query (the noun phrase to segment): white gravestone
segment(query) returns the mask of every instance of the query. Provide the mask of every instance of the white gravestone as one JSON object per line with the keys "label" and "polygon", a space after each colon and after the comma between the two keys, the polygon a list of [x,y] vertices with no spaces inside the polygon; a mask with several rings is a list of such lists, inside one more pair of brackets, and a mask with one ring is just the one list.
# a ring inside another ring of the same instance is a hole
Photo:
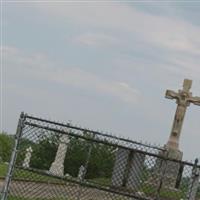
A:
{"label": "white gravestone", "polygon": [[26,151],[25,158],[22,165],[24,168],[29,168],[30,166],[30,162],[32,154],[32,150],[33,151],[31,147],[27,148]]}
{"label": "white gravestone", "polygon": [[68,146],[69,140],[69,139],[68,135],[62,135],[60,138],[60,140],[56,155],[55,159],[51,166],[49,170],[50,173],[57,176],[64,176],[64,162]]}
{"label": "white gravestone", "polygon": [[80,168],[79,169],[78,178],[81,182],[84,178],[85,174],[85,168],[82,164]]}

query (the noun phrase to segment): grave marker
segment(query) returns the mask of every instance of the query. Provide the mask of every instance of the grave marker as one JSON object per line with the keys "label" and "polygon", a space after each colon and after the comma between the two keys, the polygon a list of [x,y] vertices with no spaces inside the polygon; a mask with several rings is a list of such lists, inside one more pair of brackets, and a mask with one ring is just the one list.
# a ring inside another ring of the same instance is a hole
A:
{"label": "grave marker", "polygon": [[112,186],[115,187],[122,187],[123,185],[126,172],[128,162],[130,151],[126,149],[120,148],[116,151],[116,156],[115,163],[112,175]]}
{"label": "grave marker", "polygon": [[31,145],[30,147],[26,149],[25,159],[24,160],[22,166],[25,168],[29,168],[30,166],[30,162],[32,154],[33,151]]}
{"label": "grave marker", "polygon": [[68,146],[70,140],[69,139],[68,135],[65,134],[61,136],[59,144],[56,155],[55,159],[51,166],[49,170],[50,173],[57,176],[64,176],[64,162]]}

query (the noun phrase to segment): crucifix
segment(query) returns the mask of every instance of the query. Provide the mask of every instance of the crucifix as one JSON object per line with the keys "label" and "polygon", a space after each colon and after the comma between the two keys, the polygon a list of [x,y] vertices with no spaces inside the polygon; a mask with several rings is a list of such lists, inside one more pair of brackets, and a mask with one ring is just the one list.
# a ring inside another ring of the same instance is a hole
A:
{"label": "crucifix", "polygon": [[166,95],[165,97],[169,99],[176,99],[177,107],[176,111],[172,128],[171,133],[169,139],[167,143],[167,147],[175,149],[178,149],[179,147],[179,140],[183,123],[183,122],[187,107],[192,103],[195,105],[199,105],[200,107],[200,97],[193,97],[191,91],[190,93],[190,89],[192,85],[192,80],[185,79],[183,85],[183,89],[176,92],[169,90],[166,91]]}

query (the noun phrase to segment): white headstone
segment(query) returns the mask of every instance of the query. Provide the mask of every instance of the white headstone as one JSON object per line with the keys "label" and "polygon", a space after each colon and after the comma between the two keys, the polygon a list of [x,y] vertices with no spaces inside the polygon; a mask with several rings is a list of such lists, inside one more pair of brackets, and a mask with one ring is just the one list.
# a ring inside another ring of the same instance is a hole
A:
{"label": "white headstone", "polygon": [[26,151],[25,158],[22,165],[24,168],[29,168],[30,166],[30,160],[32,155],[32,151],[33,151],[31,147],[27,148]]}
{"label": "white headstone", "polygon": [[49,170],[50,173],[57,176],[64,176],[64,162],[66,154],[69,141],[69,139],[68,135],[62,135],[60,138],[60,140],[56,155],[55,159],[51,166]]}
{"label": "white headstone", "polygon": [[84,178],[85,172],[85,168],[82,164],[80,168],[79,169],[78,178],[81,182]]}

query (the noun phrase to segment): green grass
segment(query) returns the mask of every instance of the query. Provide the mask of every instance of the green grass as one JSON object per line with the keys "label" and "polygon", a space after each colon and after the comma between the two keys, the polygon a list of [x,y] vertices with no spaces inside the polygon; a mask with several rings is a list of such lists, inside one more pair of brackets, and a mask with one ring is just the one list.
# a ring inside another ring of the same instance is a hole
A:
{"label": "green grass", "polygon": [[[17,180],[30,181],[40,182],[53,183],[60,184],[65,183],[65,182],[59,179],[45,175],[38,174],[37,172],[32,172],[24,169],[20,169],[16,168],[14,171],[14,175],[13,178]],[[180,190],[175,191],[164,188],[160,190],[160,197],[165,199],[179,200],[177,199],[184,198],[185,196],[185,192],[180,189]],[[154,196],[157,192],[157,187],[150,184],[143,184],[139,190],[139,191],[143,192],[147,195],[145,196]],[[102,185],[108,186],[111,184],[109,178],[97,178],[93,179],[89,179],[88,181],[94,183]],[[8,165],[3,163],[1,163],[0,166],[0,177],[5,177],[7,172]],[[28,199],[17,197],[9,197],[8,200],[44,200],[42,199]]]}
{"label": "green grass", "polygon": [[[16,197],[12,196],[7,198],[9,199],[7,200],[48,200],[50,199],[40,198],[28,198],[21,197],[17,196],[19,197],[14,196]],[[71,200],[73,199],[60,198],[58,199],[56,200]]]}
{"label": "green grass", "polygon": [[29,171],[24,169],[15,169],[14,174],[14,179],[21,180],[31,181],[42,182],[46,182],[61,183],[62,181],[56,178],[45,175],[37,174],[39,173]]}
{"label": "green grass", "polygon": [[88,179],[88,181],[94,183],[102,185],[109,186],[111,185],[111,179],[109,178],[105,178],[104,177],[100,178]]}
{"label": "green grass", "polygon": [[[13,179],[29,181],[43,182],[58,183],[62,183],[62,180],[50,176],[38,174],[37,172],[33,172],[25,169],[21,169],[17,168],[14,170]],[[88,181],[98,184],[105,185],[110,185],[110,179],[108,178],[97,178],[93,179],[89,179]],[[5,177],[7,172],[8,165],[3,163],[4,164],[0,164],[0,177]]]}
{"label": "green grass", "polygon": [[0,177],[5,177],[7,172],[8,165],[3,163],[4,164],[0,164]]}
{"label": "green grass", "polygon": [[[160,193],[159,191],[159,195],[161,198],[175,200],[180,200],[182,198],[184,199],[186,194],[185,193],[184,191],[180,190],[174,190],[166,188],[161,188]],[[142,186],[139,190],[139,191],[143,192],[148,196],[155,196],[155,195],[157,192],[157,187],[149,184],[146,184]]]}
{"label": "green grass", "polygon": [[[56,178],[45,175],[41,175],[35,172],[27,171],[29,170],[15,168],[13,176],[13,179],[20,180],[29,181],[44,182],[61,183],[62,183],[62,181]],[[7,173],[8,166],[9,165],[2,163],[0,165],[0,177],[5,177]]]}
{"label": "green grass", "polygon": [[8,200],[43,200],[41,199],[31,198],[17,197],[8,197]]}

